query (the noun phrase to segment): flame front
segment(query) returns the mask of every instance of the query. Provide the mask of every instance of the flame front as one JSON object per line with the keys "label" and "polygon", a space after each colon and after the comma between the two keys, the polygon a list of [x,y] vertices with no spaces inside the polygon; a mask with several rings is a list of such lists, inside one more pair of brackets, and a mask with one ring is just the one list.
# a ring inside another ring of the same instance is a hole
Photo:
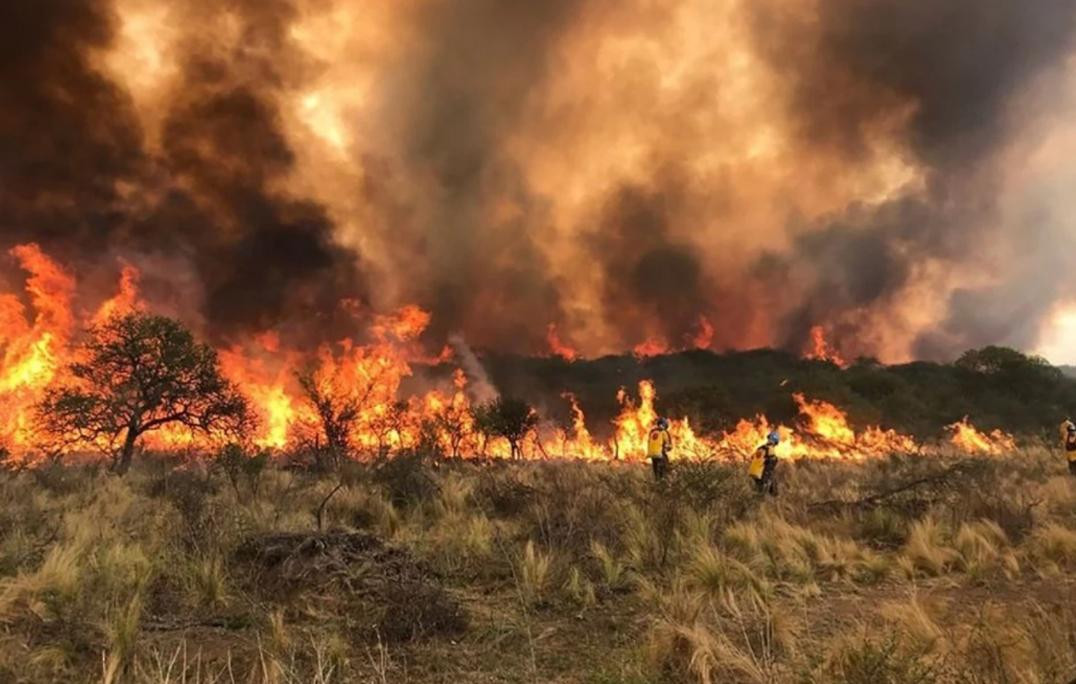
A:
{"label": "flame front", "polygon": [[967,417],[947,427],[952,433],[950,440],[953,445],[966,452],[993,455],[999,455],[1013,451],[1016,447],[1014,437],[1000,430],[994,430],[988,434],[981,432],[969,423]]}
{"label": "flame front", "polygon": [[[259,447],[280,450],[296,448],[317,437],[319,415],[301,390],[297,375],[307,372],[321,393],[353,400],[358,409],[350,437],[357,454],[386,453],[433,440],[444,454],[462,457],[481,455],[507,458],[510,450],[504,440],[486,439],[475,428],[466,373],[457,368],[451,383],[408,398],[401,398],[401,383],[412,374],[414,363],[448,363],[455,357],[449,349],[434,360],[425,357],[417,340],[431,320],[428,313],[416,307],[408,307],[367,320],[370,339],[363,343],[350,338],[323,345],[312,354],[286,347],[277,331],[270,330],[218,351],[223,372],[246,394],[259,420],[253,443]],[[76,279],[34,245],[22,245],[9,251],[25,275],[22,290],[0,294],[0,426],[4,445],[28,455],[41,440],[33,408],[76,358],[80,330],[118,315],[150,309],[139,292],[140,274],[133,266],[123,265],[116,290],[87,312],[76,312]],[[697,435],[687,417],[670,419],[675,458],[747,459],[773,429],[783,437],[776,453],[784,459],[863,458],[928,450],[909,436],[875,426],[856,432],[843,411],[829,403],[793,394],[800,413],[792,425],[774,425],[764,416],[741,420],[732,431],[716,436]],[[650,380],[639,382],[636,396],[623,387],[617,394],[620,410],[603,440],[595,437],[575,396],[564,394],[571,410],[570,426],[561,429],[544,421],[523,446],[524,458],[562,457],[595,460],[642,460],[645,456],[647,436],[657,418],[657,390]],[[951,426],[951,445],[969,453],[996,454],[1016,448],[1012,437],[999,431],[982,434],[965,420]],[[147,447],[162,450],[216,448],[219,436],[200,437],[180,428],[147,435]],[[575,351],[561,342],[550,326],[549,345],[561,357],[572,359]],[[654,340],[635,350],[639,355],[660,354],[666,345]],[[713,329],[701,318],[699,346],[707,345]]]}
{"label": "flame front", "polygon": [[842,368],[846,368],[848,364],[840,354],[830,343],[827,339],[823,326],[813,326],[810,332],[810,340],[811,346],[804,355],[805,358],[814,360],[825,361],[832,363]]}

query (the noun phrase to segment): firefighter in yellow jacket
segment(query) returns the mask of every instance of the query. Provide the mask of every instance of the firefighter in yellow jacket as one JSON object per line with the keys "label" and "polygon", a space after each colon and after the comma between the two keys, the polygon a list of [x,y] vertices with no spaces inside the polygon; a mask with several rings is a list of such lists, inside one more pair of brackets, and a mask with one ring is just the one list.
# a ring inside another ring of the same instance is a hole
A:
{"label": "firefighter in yellow jacket", "polygon": [[651,460],[654,474],[657,480],[662,480],[668,471],[669,455],[673,445],[672,438],[669,432],[669,422],[666,418],[662,417],[656,420],[654,426],[648,434],[647,447],[647,457]]}
{"label": "firefighter in yellow jacket", "polygon": [[1061,426],[1061,432],[1063,445],[1067,458],[1069,470],[1072,475],[1076,476],[1076,424],[1070,419],[1066,419]]}
{"label": "firefighter in yellow jacket", "polygon": [[775,477],[777,462],[776,448],[780,441],[779,433],[775,430],[770,432],[765,443],[758,447],[749,467],[749,474],[752,478],[758,492],[773,496],[777,496],[777,485]]}

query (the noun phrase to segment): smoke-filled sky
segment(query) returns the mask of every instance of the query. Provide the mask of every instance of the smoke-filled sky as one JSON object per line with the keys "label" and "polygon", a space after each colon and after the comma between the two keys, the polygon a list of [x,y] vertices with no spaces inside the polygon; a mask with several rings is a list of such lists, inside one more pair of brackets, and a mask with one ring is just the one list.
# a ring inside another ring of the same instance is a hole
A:
{"label": "smoke-filled sky", "polygon": [[433,350],[458,331],[474,346],[526,353],[545,353],[550,323],[560,341],[588,355],[623,351],[651,339],[677,349],[706,340],[714,349],[772,346],[799,349],[819,324],[845,356],[947,359],[972,346],[997,343],[1047,351],[1059,362],[1076,358],[1076,257],[1076,195],[1076,0],[543,0],[11,0],[0,5],[0,245],[34,241],[79,272],[83,283],[108,283],[121,262],[141,266],[148,295],[223,340],[276,328],[331,336],[356,307],[376,312],[416,303],[434,314],[427,341]]}

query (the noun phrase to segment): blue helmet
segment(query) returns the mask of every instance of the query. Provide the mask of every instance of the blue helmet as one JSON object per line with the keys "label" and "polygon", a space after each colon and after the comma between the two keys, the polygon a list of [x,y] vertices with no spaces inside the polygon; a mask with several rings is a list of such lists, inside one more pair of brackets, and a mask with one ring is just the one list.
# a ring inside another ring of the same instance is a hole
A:
{"label": "blue helmet", "polygon": [[775,430],[770,432],[767,438],[768,445],[776,446],[780,441],[780,434]]}
{"label": "blue helmet", "polygon": [[656,421],[658,428],[663,430],[669,428],[669,422],[667,418],[661,417]]}

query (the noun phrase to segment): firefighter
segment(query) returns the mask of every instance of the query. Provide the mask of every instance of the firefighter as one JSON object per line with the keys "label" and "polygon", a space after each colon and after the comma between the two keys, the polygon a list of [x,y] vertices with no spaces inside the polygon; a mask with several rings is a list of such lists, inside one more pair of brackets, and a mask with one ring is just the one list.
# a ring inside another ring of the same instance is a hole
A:
{"label": "firefighter", "polygon": [[1076,476],[1076,424],[1070,419],[1066,419],[1061,426],[1061,430],[1063,446],[1067,456],[1068,466],[1070,474]]}
{"label": "firefighter", "polygon": [[655,422],[654,426],[650,431],[648,437],[647,457],[651,459],[654,475],[657,480],[663,480],[668,470],[669,454],[673,446],[671,434],[669,432],[669,422],[665,417],[660,417]]}
{"label": "firefighter", "polygon": [[770,432],[765,443],[758,447],[749,467],[749,474],[753,480],[757,491],[761,494],[777,495],[777,486],[775,476],[775,472],[777,464],[776,448],[780,441],[779,433],[775,430]]}

